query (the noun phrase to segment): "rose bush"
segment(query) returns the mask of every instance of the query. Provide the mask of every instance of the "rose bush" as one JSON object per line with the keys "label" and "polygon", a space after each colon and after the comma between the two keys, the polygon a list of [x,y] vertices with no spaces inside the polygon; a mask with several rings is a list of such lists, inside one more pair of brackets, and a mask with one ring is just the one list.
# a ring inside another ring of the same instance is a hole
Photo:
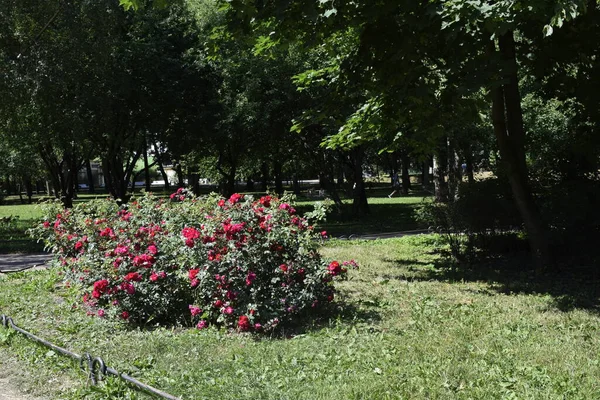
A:
{"label": "rose bush", "polygon": [[237,194],[225,199],[214,196],[199,200],[180,188],[167,202],[147,195],[125,206],[119,206],[111,200],[100,200],[79,204],[70,210],[61,210],[56,204],[46,207],[46,218],[32,232],[35,237],[43,239],[55,255],[54,263],[64,269],[66,282],[80,286],[83,291],[83,300],[88,310],[102,317],[112,316],[135,322],[192,322],[200,329],[212,325],[223,326],[241,331],[269,331],[281,324],[292,322],[299,316],[320,309],[333,299],[335,294],[334,281],[345,278],[348,266],[357,266],[352,262],[324,261],[317,251],[321,233],[316,233],[309,221],[324,216],[324,206],[319,203],[314,212],[302,217],[297,214],[289,197],[278,198],[267,196],[256,199]]}

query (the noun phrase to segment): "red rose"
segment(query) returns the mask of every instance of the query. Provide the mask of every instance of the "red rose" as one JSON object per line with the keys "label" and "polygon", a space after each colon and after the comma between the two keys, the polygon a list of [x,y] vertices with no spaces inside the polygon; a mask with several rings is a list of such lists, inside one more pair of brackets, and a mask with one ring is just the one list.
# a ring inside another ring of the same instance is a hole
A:
{"label": "red rose", "polygon": [[77,243],[76,241],[74,248],[78,251],[82,251],[84,245],[82,241],[78,241]]}
{"label": "red rose", "polygon": [[339,262],[335,261],[333,261],[329,264],[328,269],[329,273],[334,276],[339,275],[342,271]]}
{"label": "red rose", "polygon": [[260,198],[260,203],[265,207],[270,207],[271,197],[272,196],[264,196]]}
{"label": "red rose", "polygon": [[188,272],[189,279],[191,280],[195,279],[199,272],[199,269],[190,269]]}
{"label": "red rose", "polygon": [[196,239],[200,237],[200,232],[194,228],[188,227],[184,228],[183,227],[182,234],[186,239]]}
{"label": "red rose", "polygon": [[138,282],[142,280],[142,276],[137,272],[129,272],[124,278],[127,282],[136,281]]}
{"label": "red rose", "polygon": [[249,331],[251,328],[251,324],[248,317],[244,315],[243,315],[239,317],[238,322],[238,327],[240,331]]}
{"label": "red rose", "polygon": [[239,201],[243,199],[244,196],[240,194],[236,193],[234,193],[229,199],[229,203],[234,204],[238,203]]}

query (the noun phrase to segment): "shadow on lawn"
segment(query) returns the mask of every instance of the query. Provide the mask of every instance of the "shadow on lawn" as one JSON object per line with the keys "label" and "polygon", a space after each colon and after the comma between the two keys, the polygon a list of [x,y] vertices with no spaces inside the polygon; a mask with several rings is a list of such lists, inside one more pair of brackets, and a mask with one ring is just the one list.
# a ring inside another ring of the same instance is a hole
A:
{"label": "shadow on lawn", "polygon": [[580,309],[600,314],[600,269],[597,265],[600,261],[600,251],[587,249],[585,254],[568,252],[562,253],[557,257],[555,270],[542,275],[536,275],[532,264],[530,252],[522,251],[500,255],[492,255],[468,266],[457,266],[444,257],[437,260],[432,267],[427,268],[425,263],[399,259],[394,261],[396,267],[403,272],[385,278],[407,281],[479,282],[487,283],[489,287],[485,293],[492,295],[500,293],[508,295],[517,294],[547,294],[553,298],[552,307],[564,312]]}
{"label": "shadow on lawn", "polygon": [[319,229],[323,229],[333,236],[348,235],[354,234],[359,235],[394,232],[428,228],[424,224],[417,221],[415,211],[420,207],[420,203],[410,203],[406,204],[401,203],[397,204],[373,204],[369,205],[371,214],[358,217],[352,215],[352,204],[345,204],[343,213],[339,215],[331,215],[327,217],[327,221],[319,225]]}

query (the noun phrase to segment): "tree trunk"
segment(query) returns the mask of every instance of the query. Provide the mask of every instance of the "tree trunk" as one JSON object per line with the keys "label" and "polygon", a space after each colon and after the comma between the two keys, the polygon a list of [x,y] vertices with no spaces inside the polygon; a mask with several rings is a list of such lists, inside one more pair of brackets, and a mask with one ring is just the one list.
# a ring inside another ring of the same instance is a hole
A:
{"label": "tree trunk", "polygon": [[229,197],[236,192],[235,183],[236,170],[236,166],[231,166],[228,172],[224,173],[223,171],[222,174],[224,180],[221,191],[221,194],[225,197]]}
{"label": "tree trunk", "polygon": [[224,151],[220,151],[216,167],[222,177],[220,188],[221,195],[225,197],[229,197],[236,192],[235,187],[235,181],[237,170],[237,165],[232,158],[234,157],[228,157],[229,161],[229,167],[227,171],[223,168],[223,159],[225,156],[223,152]]}
{"label": "tree trunk", "polygon": [[248,176],[246,180],[246,190],[250,192],[254,191],[254,182],[250,176]]}
{"label": "tree trunk", "polygon": [[168,175],[165,170],[163,164],[162,166],[162,162],[159,161],[158,165],[159,171],[163,179],[164,185],[164,189],[165,191],[169,191],[170,189],[170,185]]}
{"label": "tree trunk", "polygon": [[370,212],[366,194],[365,186],[363,176],[363,168],[364,150],[360,147],[352,150],[352,161],[354,181],[353,192],[353,214],[357,216],[370,214]]}
{"label": "tree trunk", "polygon": [[192,190],[195,196],[201,195],[200,194],[200,183],[199,181],[200,177],[198,173],[194,172],[195,173],[190,173],[188,178],[191,183]]}
{"label": "tree trunk", "polygon": [[340,161],[337,163],[337,182],[338,186],[342,186],[344,183],[344,171],[345,167],[343,162],[344,156],[343,152],[339,151],[338,153]]}
{"label": "tree trunk", "polygon": [[410,159],[407,152],[403,151],[401,154],[402,180],[402,191],[404,195],[408,195],[411,188],[410,176],[409,171]]}
{"label": "tree trunk", "polygon": [[293,190],[294,192],[297,196],[300,195],[301,190],[299,180],[297,174],[294,174],[293,177]]}
{"label": "tree trunk", "polygon": [[86,169],[88,184],[88,189],[90,194],[96,193],[95,192],[95,188],[93,175],[90,159],[86,160]]}
{"label": "tree trunk", "polygon": [[26,203],[22,195],[22,185],[21,183],[17,183],[17,190],[16,190],[18,194],[19,198],[21,204],[25,204]]}
{"label": "tree trunk", "polygon": [[282,169],[282,165],[281,162],[275,160],[274,165],[275,190],[279,197],[283,195]]}
{"label": "tree trunk", "polygon": [[157,165],[164,182],[164,190],[169,192],[170,188],[170,184],[168,178],[168,176],[164,168],[163,163],[163,159],[160,153],[159,149],[160,147],[155,143],[154,142],[155,153],[154,151],[154,156],[156,159]]}
{"label": "tree trunk", "polygon": [[320,187],[327,192],[328,196],[330,196],[334,203],[337,213],[340,214],[342,213],[342,202],[337,191],[335,184],[332,179],[329,178],[327,173],[322,171],[319,176]]}
{"label": "tree trunk", "polygon": [[185,186],[184,174],[183,171],[182,166],[180,162],[177,162],[176,167],[176,172],[178,181],[177,186],[179,188],[181,188]]}
{"label": "tree trunk", "polygon": [[435,191],[435,200],[438,202],[447,202],[449,198],[448,195],[449,191],[448,188],[448,184],[446,181],[446,177],[448,169],[448,159],[447,138],[444,134],[440,139],[433,161],[433,176]]}
{"label": "tree trunk", "polygon": [[429,184],[429,174],[430,162],[425,160],[422,164],[422,175],[421,180],[423,189],[425,189]]}
{"label": "tree trunk", "polygon": [[468,183],[471,184],[475,182],[474,177],[474,173],[473,156],[472,152],[470,148],[469,148],[465,151],[464,158],[465,156],[466,170],[466,174],[468,179]]}
{"label": "tree trunk", "polygon": [[6,194],[7,196],[12,194],[10,183],[10,179],[9,175],[5,175],[5,182]]}
{"label": "tree trunk", "polygon": [[143,150],[144,175],[145,184],[145,188],[146,192],[150,192],[151,190],[151,186],[150,169],[148,159],[148,152],[147,145],[144,145]]}
{"label": "tree trunk", "polygon": [[392,152],[394,153],[391,153],[391,157],[390,166],[391,164],[390,173],[390,186],[394,191],[395,187],[395,181],[394,177],[398,172],[398,163],[397,159],[396,152]]}
{"label": "tree trunk", "polygon": [[459,158],[455,147],[455,143],[453,139],[450,139],[448,149],[448,164],[449,168],[448,173],[448,179],[449,199],[454,200],[457,198],[459,185],[462,180],[461,165],[460,158]]}
{"label": "tree trunk", "polygon": [[262,188],[265,193],[268,189],[269,181],[269,168],[267,163],[263,162],[261,165],[261,178]]}
{"label": "tree trunk", "polygon": [[[537,272],[541,273],[551,265],[550,251],[547,236],[546,229],[534,200],[529,183],[524,144],[525,134],[523,123],[521,105],[521,98],[519,93],[514,39],[512,30],[499,37],[499,47],[503,60],[511,67],[505,76],[509,81],[501,87],[499,86],[492,89],[492,118],[501,158],[506,170],[516,204],[523,219]],[[492,48],[495,52],[495,45],[491,41]]]}

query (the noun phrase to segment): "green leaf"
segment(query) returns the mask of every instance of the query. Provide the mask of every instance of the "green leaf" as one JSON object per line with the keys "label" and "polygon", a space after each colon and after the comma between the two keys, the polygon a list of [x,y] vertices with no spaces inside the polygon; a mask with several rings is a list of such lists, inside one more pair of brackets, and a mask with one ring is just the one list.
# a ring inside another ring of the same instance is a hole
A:
{"label": "green leaf", "polygon": [[129,10],[133,8],[134,10],[138,10],[140,6],[140,0],[119,0],[120,5],[126,10]]}
{"label": "green leaf", "polygon": [[543,29],[543,36],[546,37],[551,36],[553,32],[553,30],[552,26],[548,25],[545,25]]}

